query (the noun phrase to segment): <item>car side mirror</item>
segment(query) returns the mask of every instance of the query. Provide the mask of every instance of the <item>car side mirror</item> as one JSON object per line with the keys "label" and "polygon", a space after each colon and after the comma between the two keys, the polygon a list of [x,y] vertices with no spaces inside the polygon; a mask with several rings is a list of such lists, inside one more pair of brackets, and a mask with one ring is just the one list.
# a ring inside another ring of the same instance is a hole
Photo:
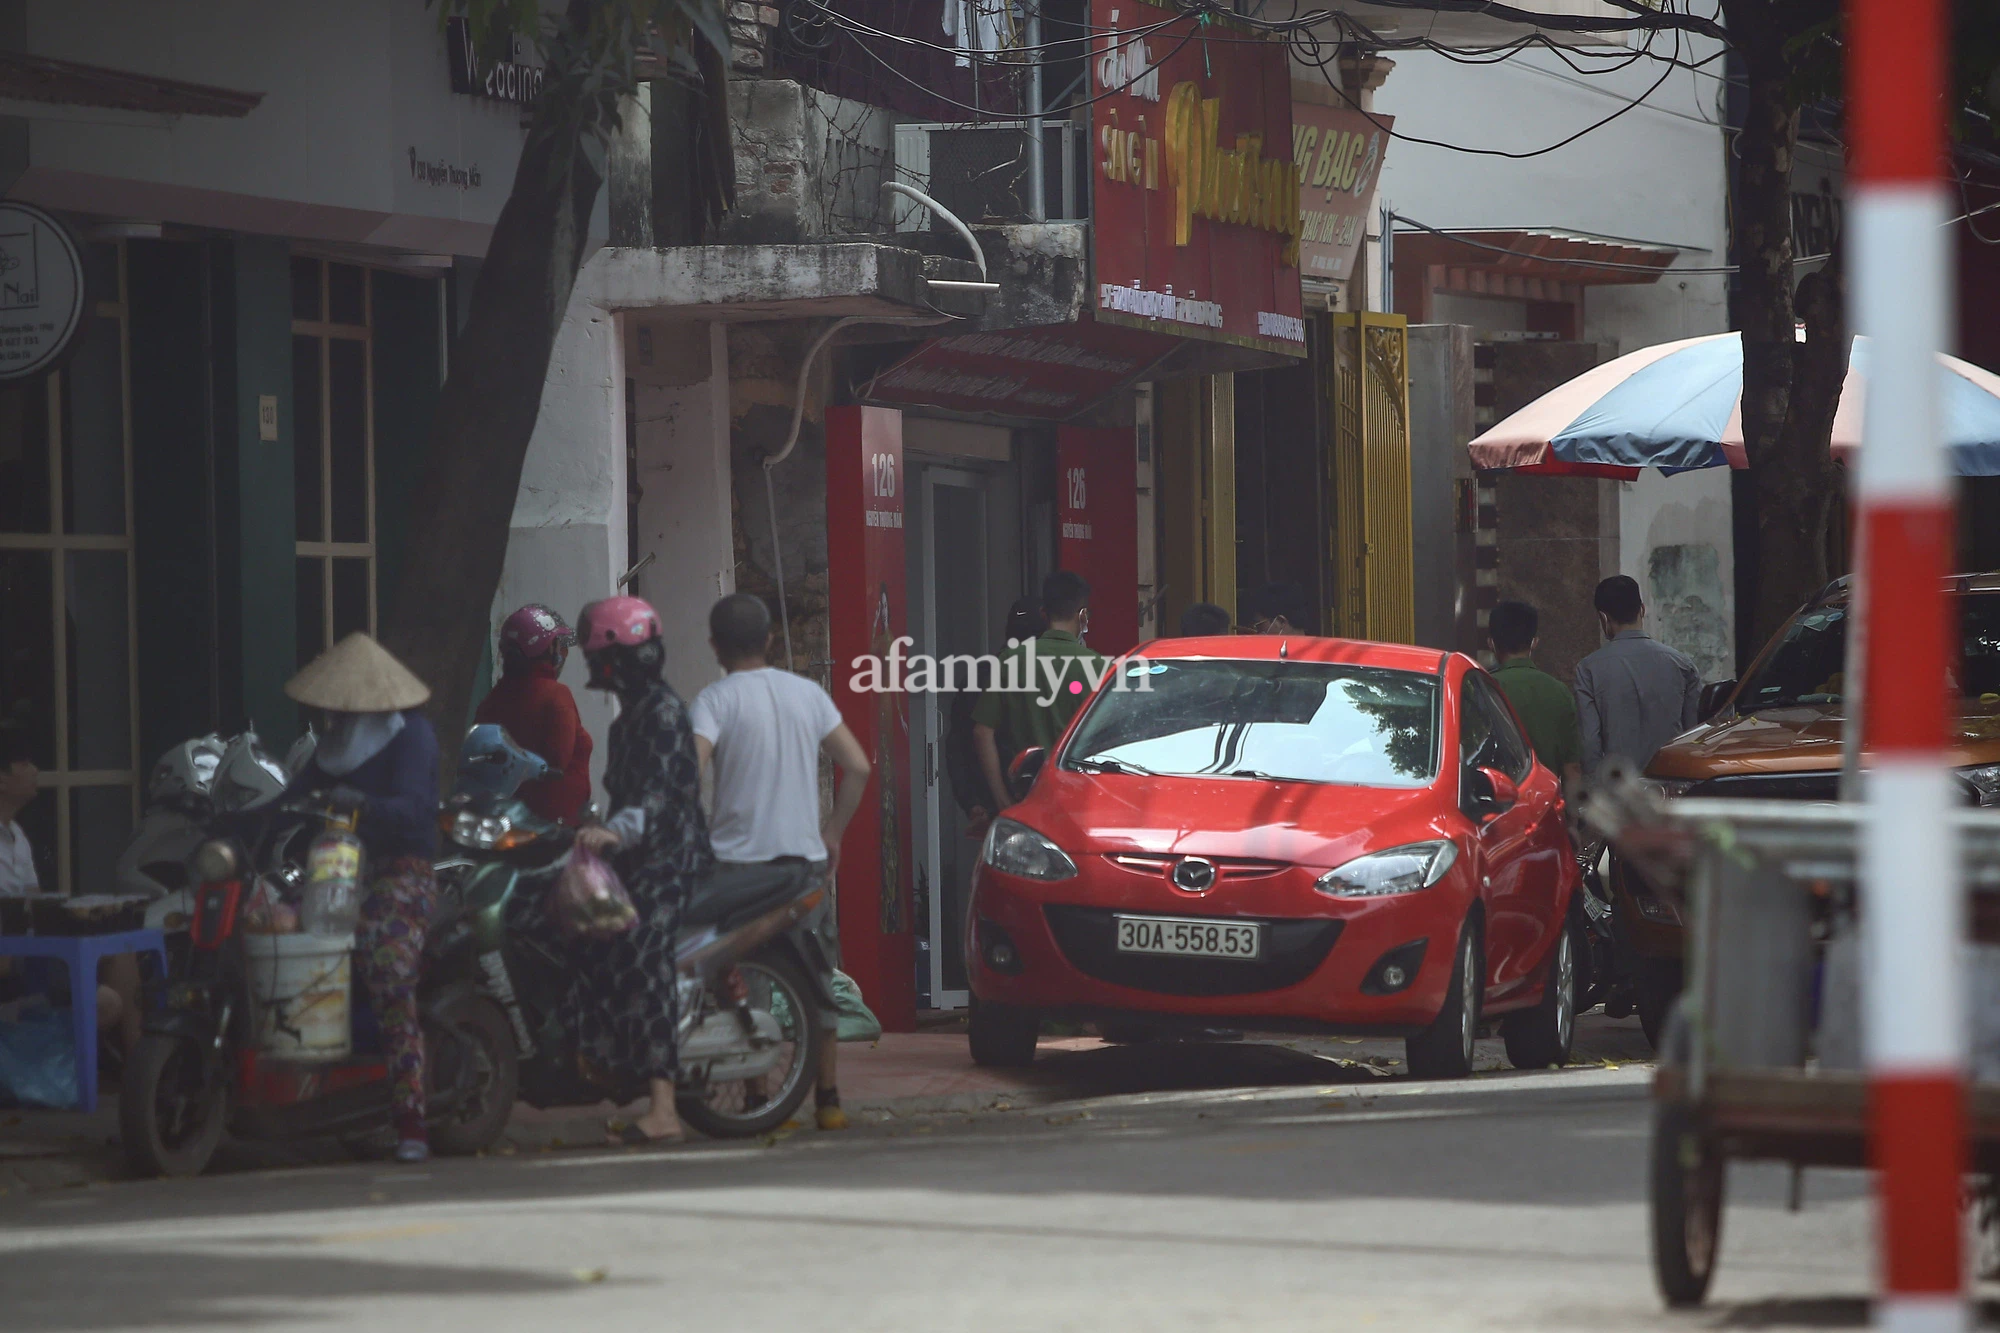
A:
{"label": "car side mirror", "polygon": [[1017,802],[1025,798],[1046,762],[1047,750],[1041,747],[1031,747],[1020,752],[1010,764],[1007,785],[1010,798]]}
{"label": "car side mirror", "polygon": [[1698,699],[1698,720],[1707,723],[1720,712],[1736,689],[1739,681],[1732,680],[1713,682],[1703,686]]}
{"label": "car side mirror", "polygon": [[1515,783],[1506,773],[1491,767],[1467,769],[1464,778],[1465,808],[1468,815],[1481,820],[1506,812],[1519,801],[1519,790]]}

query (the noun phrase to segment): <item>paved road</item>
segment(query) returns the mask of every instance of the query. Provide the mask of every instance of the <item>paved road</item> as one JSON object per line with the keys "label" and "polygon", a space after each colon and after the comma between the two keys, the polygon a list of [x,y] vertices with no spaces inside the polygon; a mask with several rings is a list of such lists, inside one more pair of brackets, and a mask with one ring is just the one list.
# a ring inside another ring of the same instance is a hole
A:
{"label": "paved road", "polygon": [[1367,1329],[1839,1328],[1865,1323],[1866,1215],[1859,1177],[1813,1176],[1802,1214],[1787,1215],[1778,1170],[1737,1168],[1715,1308],[1694,1317],[1661,1315],[1648,1271],[1643,1184],[1647,1126],[1645,1067],[1587,1067],[1539,1075],[1491,1074],[1453,1086],[1377,1078],[1316,1086],[1251,1087],[1271,1054],[1249,1045],[1182,1049],[1209,1087],[1104,1097],[1054,1108],[904,1120],[830,1136],[803,1132],[769,1146],[702,1145],[665,1152],[600,1151],[437,1163],[417,1171],[353,1164],[171,1183],[120,1184],[0,1201],[0,1283],[9,1333],[128,1329],[766,1329]]}

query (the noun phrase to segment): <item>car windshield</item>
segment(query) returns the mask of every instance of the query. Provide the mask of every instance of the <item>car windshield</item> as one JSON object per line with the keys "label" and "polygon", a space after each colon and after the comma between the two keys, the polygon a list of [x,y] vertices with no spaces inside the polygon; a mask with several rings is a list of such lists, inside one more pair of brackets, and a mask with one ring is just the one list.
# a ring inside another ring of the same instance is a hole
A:
{"label": "car windshield", "polygon": [[[1777,647],[1745,685],[1736,703],[1740,711],[1786,706],[1838,703],[1843,698],[1847,620],[1847,608],[1839,604],[1811,608],[1796,618]],[[1961,632],[1961,658],[1953,667],[1959,693],[1967,698],[2000,692],[2000,593],[1977,593],[1958,597]]]}
{"label": "car windshield", "polygon": [[1277,661],[1168,660],[1130,662],[1091,705],[1063,756],[1063,766],[1080,771],[1123,771],[1182,776],[1226,776],[1411,789],[1429,783],[1437,771],[1439,681],[1428,674],[1339,664]]}

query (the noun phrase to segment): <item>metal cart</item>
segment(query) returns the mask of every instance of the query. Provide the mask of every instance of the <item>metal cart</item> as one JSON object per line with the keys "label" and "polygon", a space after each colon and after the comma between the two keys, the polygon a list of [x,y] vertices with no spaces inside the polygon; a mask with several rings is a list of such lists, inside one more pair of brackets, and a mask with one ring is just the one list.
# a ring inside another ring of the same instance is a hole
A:
{"label": "metal cart", "polygon": [[[1861,1068],[1859,944],[1855,887],[1859,806],[1723,799],[1660,800],[1641,780],[1617,774],[1595,788],[1579,803],[1583,820],[1642,868],[1650,884],[1672,895],[1687,925],[1687,987],[1666,1025],[1655,1082],[1650,1187],[1653,1252],[1657,1282],[1669,1307],[1694,1306],[1703,1301],[1717,1264],[1728,1160],[1777,1160],[1794,1166],[1794,1207],[1800,1172],[1807,1167],[1864,1167],[1868,1160],[1866,1086]],[[1971,934],[1980,944],[2000,943],[2000,811],[1964,810],[1957,815],[1969,897]],[[1985,1177],[2000,1175],[2000,1084],[1976,1083],[1969,1098],[1971,1168]],[[1975,1045],[1994,1019],[1972,1023]],[[1992,1075],[1993,1054],[1974,1060]]]}

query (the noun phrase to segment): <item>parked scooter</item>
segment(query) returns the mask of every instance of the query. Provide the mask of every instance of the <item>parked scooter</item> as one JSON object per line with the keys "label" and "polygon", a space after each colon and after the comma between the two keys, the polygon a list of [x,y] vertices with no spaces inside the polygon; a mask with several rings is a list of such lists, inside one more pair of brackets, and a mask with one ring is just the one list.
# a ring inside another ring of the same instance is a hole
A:
{"label": "parked scooter", "polygon": [[[683,1119],[710,1137],[744,1137],[769,1132],[790,1119],[812,1087],[826,1038],[817,1015],[833,1000],[815,989],[817,940],[798,926],[820,903],[825,889],[809,885],[803,861],[718,875],[703,883],[684,911],[677,955],[680,1013],[678,1110]],[[463,884],[462,907],[435,922],[427,947],[428,964],[452,975],[477,973],[481,993],[504,1008],[519,1057],[520,1098],[537,1107],[595,1105],[608,1099],[621,1104],[646,1096],[644,1081],[621,1081],[585,1069],[557,1014],[571,984],[573,963],[543,904],[572,846],[573,830],[539,818],[512,796],[460,793],[441,815],[441,829],[463,854],[479,863]]]}
{"label": "parked scooter", "polygon": [[[127,1065],[119,1099],[123,1147],[130,1166],[143,1175],[190,1176],[204,1171],[225,1135],[277,1141],[329,1136],[360,1137],[388,1129],[392,1120],[391,1084],[375,1024],[340,948],[310,950],[311,936],[265,935],[302,941],[322,970],[297,986],[275,982],[283,950],[252,943],[253,910],[299,899],[314,841],[329,830],[352,829],[352,812],[323,797],[273,807],[244,836],[211,838],[191,858],[190,947],[171,968],[165,1007],[150,1013],[145,1033]],[[418,999],[426,1050],[430,1142],[441,1153],[469,1154],[487,1148],[503,1133],[515,1098],[517,1062],[506,1013],[481,992],[469,968],[434,959],[420,982]],[[326,1042],[326,1009],[347,1000],[348,1029]]]}
{"label": "parked scooter", "polygon": [[255,731],[247,731],[226,741],[215,733],[183,742],[161,757],[150,776],[141,821],[116,865],[116,893],[151,899],[144,924],[171,933],[185,931],[194,910],[187,868],[194,851],[210,836],[211,825],[218,815],[232,815],[258,809],[277,799],[314,751],[315,735],[309,728],[280,763],[264,752]]}

